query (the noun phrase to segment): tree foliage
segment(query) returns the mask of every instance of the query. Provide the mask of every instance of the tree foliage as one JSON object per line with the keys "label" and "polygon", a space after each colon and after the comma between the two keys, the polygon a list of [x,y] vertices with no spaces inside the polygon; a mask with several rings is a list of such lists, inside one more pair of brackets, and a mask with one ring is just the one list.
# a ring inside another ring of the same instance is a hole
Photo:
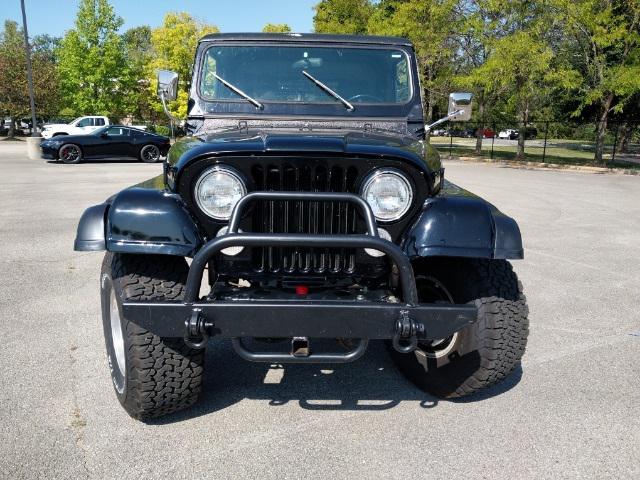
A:
{"label": "tree foliage", "polygon": [[127,96],[135,79],[131,75],[131,71],[126,61],[124,43],[118,31],[124,20],[116,15],[108,0],[81,0],[75,23],[75,28],[67,32],[60,45],[58,68],[65,105],[76,114],[120,115],[125,109]]}
{"label": "tree foliage", "polygon": [[586,108],[593,106],[597,107],[596,148],[595,159],[597,163],[603,163],[604,140],[610,113],[621,112],[627,103],[632,108],[639,108],[636,102],[630,102],[640,90],[640,2],[636,0],[553,0],[552,4],[562,19],[565,26],[565,35],[560,46],[573,53],[571,63],[576,73],[573,87],[581,100],[573,115],[579,115]]}
{"label": "tree foliage", "polygon": [[483,67],[490,57],[496,42],[504,36],[501,22],[502,16],[500,10],[495,7],[493,0],[480,0],[462,5],[462,18],[459,24],[459,33],[456,37],[458,52],[456,60],[457,68],[452,82],[454,87],[474,92],[477,109],[475,114],[478,124],[476,132],[476,141],[475,154],[481,154],[485,126],[495,120],[495,108],[504,94],[487,73]]}
{"label": "tree foliage", "polygon": [[154,116],[152,106],[154,99],[149,87],[151,81],[147,77],[147,65],[153,60],[153,55],[151,41],[151,28],[147,26],[134,27],[124,32],[122,36],[123,40],[125,56],[132,80],[128,94],[126,97],[126,111],[128,115],[137,119],[144,118],[150,119]]}
{"label": "tree foliage", "polygon": [[401,36],[411,39],[414,44],[418,61],[421,67],[422,84],[424,91],[425,113],[428,121],[432,120],[434,110],[438,97],[442,97],[451,80],[453,60],[456,50],[452,33],[457,29],[459,0],[424,0],[418,1],[388,0],[377,5],[373,14],[369,17],[368,32],[372,34]]}
{"label": "tree foliage", "polygon": [[[608,117],[613,114],[629,125],[624,109],[639,108],[637,99],[640,91],[639,0],[529,0],[518,2],[503,0],[322,0],[317,4],[314,24],[316,32],[392,35],[407,37],[414,43],[420,67],[426,118],[430,120],[442,111],[446,104],[446,93],[453,88],[471,89],[476,95],[478,128],[476,151],[481,152],[483,126],[488,121],[508,118],[524,127],[537,116],[552,115],[557,118],[567,118],[569,112],[583,121],[594,120],[597,126],[596,145],[596,161],[601,161]],[[524,157],[525,135],[520,135],[517,156]],[[626,126],[625,139],[630,135]]]}
{"label": "tree foliage", "polygon": [[[170,109],[175,116],[182,118],[186,116],[187,110],[188,93],[192,63],[198,42],[204,35],[219,32],[218,28],[214,25],[201,22],[185,12],[176,12],[165,15],[163,25],[151,31],[151,45],[153,56],[147,66],[147,75],[150,80],[151,93],[155,92],[157,85],[154,73],[159,69],[166,69],[174,71],[179,74],[180,79],[178,97],[176,101],[170,103]],[[159,102],[154,98],[154,107],[157,112],[161,112],[162,108]]]}
{"label": "tree foliage", "polygon": [[[26,67],[26,59],[24,47],[24,35],[22,30],[16,22],[7,20],[4,24],[4,29],[0,35],[0,116],[8,115],[12,120],[11,136],[13,132],[13,127],[15,119],[26,116],[30,109]],[[54,42],[51,37],[37,37],[31,42],[32,52],[32,69],[34,85],[34,93],[36,108],[39,115],[44,115],[58,112],[58,79],[53,57],[52,46]]]}
{"label": "tree foliage", "polygon": [[368,20],[373,11],[373,7],[370,1],[366,0],[322,0],[315,6],[314,25],[315,31],[319,33],[352,34],[365,34],[368,30]]}
{"label": "tree foliage", "polygon": [[289,25],[285,23],[276,24],[270,23],[266,23],[262,30],[262,31],[266,33],[289,33],[292,31],[290,26]]}
{"label": "tree foliage", "polygon": [[[488,97],[501,97],[505,99],[504,106],[522,125],[521,134],[518,139],[517,158],[524,158],[525,152],[526,127],[535,108],[541,105],[547,92],[562,78],[554,62],[554,54],[549,43],[549,32],[553,30],[553,19],[548,15],[540,2],[508,2],[500,0],[489,0],[482,5],[483,9],[478,12],[484,19],[472,15],[469,20],[478,27],[483,38],[482,61],[477,63],[461,81],[476,87],[480,94],[480,101],[486,104]],[[482,31],[484,27],[489,27],[489,31]]]}

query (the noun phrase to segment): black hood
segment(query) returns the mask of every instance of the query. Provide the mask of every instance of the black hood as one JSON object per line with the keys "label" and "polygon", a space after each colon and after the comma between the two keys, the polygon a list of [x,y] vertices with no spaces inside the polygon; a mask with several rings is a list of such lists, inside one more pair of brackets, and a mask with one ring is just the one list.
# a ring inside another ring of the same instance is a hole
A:
{"label": "black hood", "polygon": [[178,171],[187,166],[191,161],[208,156],[246,154],[308,153],[322,153],[357,156],[388,157],[407,161],[423,171],[433,171],[441,168],[437,152],[425,142],[412,136],[388,132],[345,130],[341,129],[305,131],[297,130],[260,130],[244,129],[206,134],[185,139],[175,144],[171,150],[168,160],[172,167]]}

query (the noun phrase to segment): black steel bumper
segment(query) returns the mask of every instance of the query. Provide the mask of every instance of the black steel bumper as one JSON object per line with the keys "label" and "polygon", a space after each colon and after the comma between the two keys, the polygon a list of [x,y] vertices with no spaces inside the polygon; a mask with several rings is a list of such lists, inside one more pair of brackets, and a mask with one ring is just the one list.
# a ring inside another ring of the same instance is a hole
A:
{"label": "black steel bumper", "polygon": [[[203,346],[209,336],[231,337],[236,351],[247,360],[277,362],[331,362],[338,363],[352,361],[364,354],[369,339],[391,339],[396,349],[403,352],[413,351],[419,339],[438,339],[445,338],[477,320],[477,310],[474,305],[420,304],[410,260],[396,245],[378,237],[374,217],[368,204],[360,197],[352,194],[337,193],[255,192],[243,197],[236,206],[229,224],[229,234],[207,242],[194,257],[188,274],[184,303],[124,302],[122,314],[125,318],[160,336],[171,337],[185,337],[193,346]],[[370,248],[384,252],[397,267],[403,299],[397,303],[362,301],[322,301],[301,299],[272,301],[258,300],[218,301],[202,301],[198,298],[203,272],[210,259],[221,250],[234,246],[298,246],[328,248]],[[242,210],[253,200],[274,200],[341,201],[353,203],[359,207],[367,224],[368,235],[317,235],[236,233]],[[360,339],[354,350],[346,353],[312,354],[300,357],[290,353],[250,352],[241,341],[242,337],[287,337]]]}

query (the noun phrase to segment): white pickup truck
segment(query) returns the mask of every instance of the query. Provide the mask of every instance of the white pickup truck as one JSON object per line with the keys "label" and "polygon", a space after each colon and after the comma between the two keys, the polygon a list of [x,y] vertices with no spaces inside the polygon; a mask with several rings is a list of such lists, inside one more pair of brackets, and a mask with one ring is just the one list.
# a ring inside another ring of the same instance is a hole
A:
{"label": "white pickup truck", "polygon": [[[68,124],[44,124],[41,136],[46,139],[48,139],[60,135],[79,135],[88,134],[104,126],[111,125],[107,116],[83,116],[77,118]],[[136,128],[146,130],[146,126],[133,126]]]}

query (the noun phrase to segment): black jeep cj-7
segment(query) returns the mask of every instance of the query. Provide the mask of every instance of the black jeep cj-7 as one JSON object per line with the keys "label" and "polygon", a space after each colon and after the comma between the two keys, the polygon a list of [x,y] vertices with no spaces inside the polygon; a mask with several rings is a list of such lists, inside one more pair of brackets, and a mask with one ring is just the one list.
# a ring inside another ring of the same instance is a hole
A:
{"label": "black jeep cj-7", "polygon": [[[411,43],[402,38],[282,34],[224,34],[206,36],[198,43],[188,105],[187,136],[171,148],[161,176],[125,190],[84,212],[78,228],[75,250],[106,250],[100,281],[103,320],[109,364],[117,396],[129,415],[143,420],[193,405],[201,391],[205,347],[212,336],[230,338],[237,353],[246,360],[275,363],[346,363],[362,357],[370,340],[386,340],[398,368],[421,388],[441,397],[465,396],[501,380],[515,368],[524,353],[528,331],[527,307],[520,283],[507,260],[524,257],[518,224],[482,199],[444,180],[439,154],[424,140],[430,128],[447,120],[468,120],[471,114],[471,94],[451,94],[448,116],[429,126],[424,123],[417,63]],[[163,103],[175,99],[179,80],[174,72],[160,71],[158,91]],[[334,345],[320,339],[339,339]]]}

